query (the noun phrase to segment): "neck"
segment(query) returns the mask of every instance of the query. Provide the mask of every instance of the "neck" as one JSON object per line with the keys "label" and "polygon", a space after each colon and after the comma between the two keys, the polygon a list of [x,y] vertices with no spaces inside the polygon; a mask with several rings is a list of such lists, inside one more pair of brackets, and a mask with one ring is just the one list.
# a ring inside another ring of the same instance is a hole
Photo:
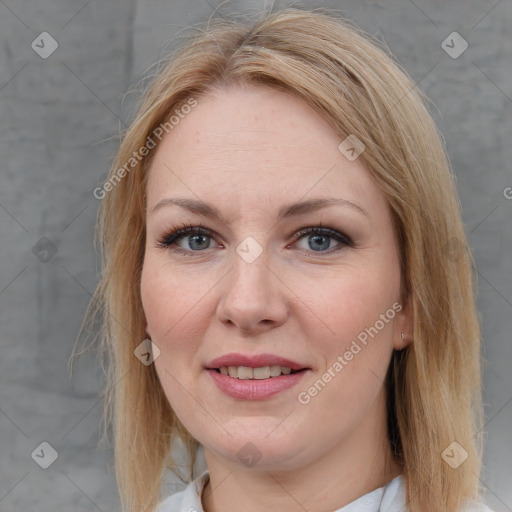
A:
{"label": "neck", "polygon": [[385,418],[385,396],[379,405],[340,442],[335,446],[329,446],[317,459],[292,470],[246,468],[221,458],[214,452],[205,447],[204,452],[210,476],[210,480],[203,493],[202,499],[205,512],[225,512],[243,510],[247,512],[257,512],[275,509],[284,512],[302,512],[306,510],[314,510],[320,512],[331,512],[340,508],[369,492],[385,485],[402,472],[401,467],[393,458],[387,437],[386,421],[375,422],[376,418]]}

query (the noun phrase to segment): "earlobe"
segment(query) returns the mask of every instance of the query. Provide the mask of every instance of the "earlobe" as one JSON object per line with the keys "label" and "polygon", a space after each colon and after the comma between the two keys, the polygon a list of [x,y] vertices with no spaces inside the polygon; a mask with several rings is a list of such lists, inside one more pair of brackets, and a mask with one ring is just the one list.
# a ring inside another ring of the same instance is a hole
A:
{"label": "earlobe", "polygon": [[401,350],[405,348],[414,341],[412,336],[413,330],[413,319],[412,310],[408,302],[399,314],[396,325],[396,331],[394,343],[394,348],[397,350]]}
{"label": "earlobe", "polygon": [[413,342],[412,338],[402,331],[400,337],[400,342],[398,347],[394,347],[398,350],[401,350],[405,348],[411,343]]}

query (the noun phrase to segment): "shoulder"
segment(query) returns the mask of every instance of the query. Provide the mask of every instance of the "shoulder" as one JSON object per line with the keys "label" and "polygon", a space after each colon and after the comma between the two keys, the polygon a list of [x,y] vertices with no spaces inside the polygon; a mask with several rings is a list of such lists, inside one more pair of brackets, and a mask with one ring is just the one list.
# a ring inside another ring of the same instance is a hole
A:
{"label": "shoulder", "polygon": [[182,510],[183,497],[184,491],[179,492],[174,494],[170,496],[160,503],[157,508],[155,512],[178,512]]}
{"label": "shoulder", "polygon": [[204,509],[198,509],[192,504],[194,501],[192,494],[193,489],[191,489],[192,483],[189,483],[185,489],[167,497],[158,506],[155,512],[199,512]]}
{"label": "shoulder", "polygon": [[[405,487],[404,477],[400,475],[384,486],[380,510],[383,512],[401,512],[408,511]],[[463,505],[459,510],[459,512],[495,512],[481,501],[466,499]]]}
{"label": "shoulder", "polygon": [[472,501],[467,501],[464,507],[461,508],[460,512],[495,512],[482,502]]}

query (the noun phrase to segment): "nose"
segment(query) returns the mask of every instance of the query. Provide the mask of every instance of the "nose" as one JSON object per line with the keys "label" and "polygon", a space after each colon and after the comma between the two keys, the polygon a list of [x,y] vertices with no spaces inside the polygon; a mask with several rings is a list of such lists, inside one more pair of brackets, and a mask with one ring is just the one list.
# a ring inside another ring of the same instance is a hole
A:
{"label": "nose", "polygon": [[217,312],[218,318],[227,327],[232,329],[237,328],[246,335],[255,335],[280,326],[286,321],[288,314],[288,299],[286,290],[290,290],[285,285],[281,276],[271,268],[272,264],[265,250],[256,260],[249,263],[242,258],[238,254],[234,255],[234,262],[231,270],[223,281],[222,295],[218,305]]}

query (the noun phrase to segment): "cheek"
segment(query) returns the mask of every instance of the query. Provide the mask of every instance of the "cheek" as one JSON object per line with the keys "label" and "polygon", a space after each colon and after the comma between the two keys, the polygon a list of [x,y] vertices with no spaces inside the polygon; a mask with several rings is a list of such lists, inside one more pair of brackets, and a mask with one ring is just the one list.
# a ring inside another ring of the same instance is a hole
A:
{"label": "cheek", "polygon": [[191,360],[197,352],[201,337],[209,318],[213,313],[207,299],[207,293],[212,284],[207,280],[200,279],[187,271],[179,270],[170,266],[159,254],[155,255],[150,253],[145,259],[141,277],[141,297],[146,319],[148,333],[161,352],[161,357],[158,358],[157,363],[173,369],[186,360]]}
{"label": "cheek", "polygon": [[181,307],[175,303],[172,308],[169,299],[169,291],[172,291],[170,284],[166,281],[162,272],[157,271],[154,261],[146,255],[141,276],[141,298],[147,324],[148,332],[155,343],[161,338],[161,334],[171,319],[170,316],[174,306]]}
{"label": "cheek", "polygon": [[[384,275],[379,267],[368,267],[359,272],[352,272],[341,278],[330,282],[328,291],[316,296],[316,304],[312,305],[324,325],[328,327],[328,335],[315,338],[323,344],[316,349],[322,353],[326,370],[342,357],[343,370],[333,373],[349,376],[352,382],[367,378],[372,372],[380,378],[384,378],[392,350],[394,319],[397,313],[399,292],[399,277],[391,269]],[[313,340],[314,333],[309,333]]]}
{"label": "cheek", "polygon": [[179,274],[170,272],[157,259],[149,255],[145,259],[141,277],[141,298],[147,324],[148,333],[161,350],[168,347],[168,339],[181,339],[179,332],[183,324],[179,320],[185,318],[188,308],[187,288]]}
{"label": "cheek", "polygon": [[344,431],[360,421],[372,406],[384,383],[392,352],[393,326],[396,311],[393,306],[398,295],[398,285],[387,279],[377,279],[378,275],[368,271],[361,275],[354,273],[350,278],[342,279],[332,282],[328,292],[317,296],[316,308],[323,322],[329,326],[329,335],[324,337],[314,337],[313,330],[310,334],[310,339],[315,341],[315,351],[321,356],[322,366],[318,370],[314,378],[305,386],[300,387],[297,398],[313,429],[318,427],[316,418],[321,417],[326,430],[325,434],[326,438],[330,435],[330,428],[336,423],[338,431]]}
{"label": "cheek", "polygon": [[154,257],[148,257],[145,261],[141,278],[141,296],[149,333],[153,342],[160,348],[160,355],[153,363],[164,393],[174,413],[194,438],[201,439],[211,428],[211,417],[195,390],[197,385],[196,379],[201,372],[201,362],[198,356],[203,331],[210,312],[206,311],[207,301],[199,299],[207,292],[202,290],[201,280],[178,271]]}
{"label": "cheek", "polygon": [[[155,255],[147,255],[144,261],[141,278],[141,298],[147,324],[147,331],[151,339],[160,350],[160,355],[153,363],[165,394],[173,410],[181,417],[187,417],[187,410],[190,406],[189,396],[183,392],[183,386],[191,376],[190,371],[193,366],[193,360],[198,348],[193,342],[199,338],[191,333],[192,329],[198,329],[199,318],[196,308],[200,305],[193,306],[197,301],[197,296],[189,291],[195,288],[187,284],[187,278],[181,273],[173,271]],[[191,313],[195,322],[187,321]]]}

